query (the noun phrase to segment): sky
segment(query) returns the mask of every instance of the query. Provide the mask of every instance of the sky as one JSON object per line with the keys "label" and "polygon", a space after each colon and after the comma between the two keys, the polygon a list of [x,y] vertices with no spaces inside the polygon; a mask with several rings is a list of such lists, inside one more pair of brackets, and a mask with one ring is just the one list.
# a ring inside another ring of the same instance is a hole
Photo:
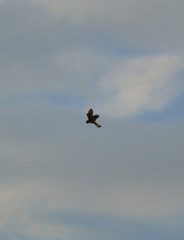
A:
{"label": "sky", "polygon": [[[184,155],[183,151],[184,133],[184,112],[183,108],[184,96],[184,52],[183,48],[184,36],[183,26],[184,18],[184,1],[179,0],[9,0],[0,0],[0,161],[0,235],[3,240],[163,240],[180,240],[184,238],[184,194],[183,183]],[[86,124],[86,113],[91,106],[100,117],[99,121],[103,128],[97,128],[91,124]]]}

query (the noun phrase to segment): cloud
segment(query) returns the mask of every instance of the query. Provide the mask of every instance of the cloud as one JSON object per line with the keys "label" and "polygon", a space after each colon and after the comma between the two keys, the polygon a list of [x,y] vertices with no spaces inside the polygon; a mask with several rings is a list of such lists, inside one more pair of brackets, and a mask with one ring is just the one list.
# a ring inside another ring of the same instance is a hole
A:
{"label": "cloud", "polygon": [[[121,118],[164,109],[180,94],[183,84],[180,80],[183,66],[183,34],[181,30],[183,22],[183,4],[178,1],[161,1],[129,0],[96,0],[92,1],[78,0],[0,0],[0,61],[1,67],[0,78],[1,82],[0,95],[0,164],[1,168],[0,181],[1,204],[0,209],[0,234],[3,240],[30,240],[110,239],[120,240],[124,236],[128,239],[183,239],[183,226],[177,224],[183,220],[182,212],[184,211],[183,170],[184,166],[183,157],[183,124],[144,124],[130,123]],[[94,107],[96,103],[97,108],[93,109],[101,114],[100,121],[103,127],[99,129],[85,123],[88,105]],[[106,114],[109,118],[102,117]],[[113,116],[120,118],[115,120]]]}
{"label": "cloud", "polygon": [[[174,2],[172,0],[154,1],[148,2],[144,0],[137,1],[135,0],[124,0],[122,1],[118,0],[112,1],[108,0],[104,0],[89,2],[88,3],[84,0],[73,1],[61,0],[46,0],[48,1],[40,0],[39,5],[45,8],[57,18],[63,18],[73,22],[76,27],[81,30],[94,33],[98,31],[105,33],[108,38],[110,38],[115,48],[113,49],[131,46],[146,49],[153,49],[171,51],[178,49],[180,53],[183,45],[184,35],[182,30],[182,23],[184,20],[183,9],[184,3],[178,0]],[[38,1],[30,0],[31,1],[38,5]]]}
{"label": "cloud", "polygon": [[[17,1],[5,1],[0,4],[3,11],[1,23],[6,22],[6,26],[0,23],[0,29],[2,34],[1,55],[0,61],[2,66],[1,76],[2,82],[0,92],[1,100],[21,98],[25,100],[27,95],[29,99],[36,97],[46,100],[52,95],[76,99],[85,109],[89,106],[95,106],[110,117],[119,117],[132,116],[150,111],[156,111],[164,109],[179,93],[178,88],[182,89],[183,83],[179,83],[177,74],[181,72],[183,63],[182,55],[170,54],[168,48],[165,54],[145,55],[139,53],[136,58],[129,55],[128,51],[124,56],[123,51],[126,50],[127,44],[124,38],[128,38],[129,48],[135,47],[131,39],[136,40],[137,31],[131,30],[131,21],[137,25],[137,29],[141,31],[145,15],[140,13],[148,8],[146,2],[142,11],[135,1],[127,2],[117,1],[117,5],[109,1],[94,2],[87,4],[83,1],[79,2],[57,1]],[[136,23],[134,18],[138,15],[141,20]],[[130,32],[135,35],[131,38],[126,32]],[[123,24],[121,29],[116,29],[119,24]],[[154,50],[150,43],[150,51]],[[171,1],[167,6],[171,8]],[[122,34],[121,39],[117,34]],[[155,10],[156,5],[152,4]],[[124,11],[123,15],[120,10]],[[131,14],[127,14],[130,10]]]}
{"label": "cloud", "polygon": [[[18,192],[16,199],[26,199],[27,194],[30,201],[42,201],[46,199],[52,204],[62,208],[78,209],[82,211],[105,212],[114,214],[123,213],[134,215],[150,216],[161,215],[172,211],[169,205],[173,204],[173,209],[183,205],[182,176],[183,163],[179,158],[182,154],[183,131],[182,126],[163,125],[157,126],[142,126],[117,123],[114,119],[111,124],[106,122],[101,132],[93,126],[86,126],[84,116],[76,110],[44,104],[38,106],[38,102],[35,107],[10,109],[5,112],[1,112],[1,167],[2,171],[1,178],[1,183],[5,184],[2,190],[6,189],[6,184],[11,197],[6,194],[2,194],[11,199]],[[24,187],[15,187],[21,185],[23,181]],[[28,196],[33,195],[33,200]]]}
{"label": "cloud", "polygon": [[139,57],[124,61],[119,64],[98,82],[98,86],[101,92],[101,96],[99,97],[99,101],[96,105],[97,110],[111,117],[125,117],[143,113],[145,112],[162,110],[166,107],[174,97],[178,95],[179,91],[179,78],[178,76],[181,72],[183,68],[183,63],[181,58],[177,56],[166,54],[159,55]]}
{"label": "cloud", "polygon": [[[32,217],[37,225],[38,223],[40,227],[43,222],[45,226],[46,222],[51,229],[52,224],[58,227],[57,231],[61,226],[60,237],[64,234],[69,225],[71,230],[67,238],[78,239],[91,239],[95,237],[95,235],[99,239],[121,239],[125,237],[132,240],[137,239],[149,238],[150,239],[161,239],[165,238],[169,239],[173,239],[173,236],[178,237],[177,238],[183,235],[181,229],[178,229],[177,235],[174,228],[169,228],[169,226],[162,226],[158,224],[148,222],[140,221],[126,217],[117,217],[110,215],[97,214],[89,213],[81,213],[73,211],[52,210],[41,206],[39,213],[33,211]],[[43,232],[47,232],[47,230],[43,230]],[[134,231],[131,230],[134,229]],[[152,232],[152,234],[149,233]],[[44,234],[41,235],[44,236]]]}
{"label": "cloud", "polygon": [[[117,121],[113,119],[109,122],[104,120],[102,130],[85,124],[85,115],[83,115],[74,108],[66,108],[62,106],[55,106],[42,102],[34,103],[1,109],[1,123],[0,127],[1,135],[0,144],[1,182],[0,186],[1,202],[1,219],[0,223],[1,229],[8,236],[23,236],[32,239],[76,239],[86,239],[93,235],[103,239],[107,236],[104,232],[107,228],[111,236],[116,232],[122,233],[122,225],[128,226],[127,235],[132,236],[132,223],[135,229],[141,223],[147,223],[143,224],[140,231],[147,231],[149,223],[154,223],[163,230],[163,226],[177,212],[182,212],[184,208],[183,177],[183,132],[183,125],[147,125],[127,124],[121,120]],[[100,226],[95,225],[95,220],[99,219]],[[117,236],[117,240],[122,239]]]}
{"label": "cloud", "polygon": [[[41,5],[35,5],[29,1],[22,1],[17,0],[13,1],[5,1],[0,3],[2,11],[0,27],[1,35],[1,42],[0,46],[1,54],[0,61],[2,68],[0,75],[2,80],[0,92],[0,96],[4,98],[30,95],[34,96],[37,94],[43,95],[52,94],[59,94],[81,96],[87,96],[88,93],[95,88],[93,80],[103,73],[111,62],[107,54],[104,55],[92,46],[89,47],[88,41],[90,37],[85,29],[76,28],[75,24],[69,20],[62,19],[57,19],[51,14]],[[6,25],[2,24],[6,21]]]}

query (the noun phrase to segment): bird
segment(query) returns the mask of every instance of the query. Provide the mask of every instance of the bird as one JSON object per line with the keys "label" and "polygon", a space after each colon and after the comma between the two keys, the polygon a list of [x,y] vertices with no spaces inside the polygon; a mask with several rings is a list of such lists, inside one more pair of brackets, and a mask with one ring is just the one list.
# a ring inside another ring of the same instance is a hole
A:
{"label": "bird", "polygon": [[93,114],[93,110],[94,109],[90,108],[87,113],[88,121],[87,119],[86,123],[90,123],[94,124],[99,128],[102,126],[96,122],[96,119],[100,116],[98,114],[94,115]]}

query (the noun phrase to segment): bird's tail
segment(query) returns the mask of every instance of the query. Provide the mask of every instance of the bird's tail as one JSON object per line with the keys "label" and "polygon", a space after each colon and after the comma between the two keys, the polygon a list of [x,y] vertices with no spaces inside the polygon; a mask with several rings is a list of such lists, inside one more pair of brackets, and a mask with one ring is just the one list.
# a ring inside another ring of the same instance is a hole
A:
{"label": "bird's tail", "polygon": [[101,127],[101,125],[97,123],[94,124],[99,128]]}

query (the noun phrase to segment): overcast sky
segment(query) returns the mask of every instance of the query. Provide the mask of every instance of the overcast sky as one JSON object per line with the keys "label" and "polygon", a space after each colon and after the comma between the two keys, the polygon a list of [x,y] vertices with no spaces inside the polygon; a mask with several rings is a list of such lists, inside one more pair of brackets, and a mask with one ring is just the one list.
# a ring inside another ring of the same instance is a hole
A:
{"label": "overcast sky", "polygon": [[[0,159],[0,239],[5,240],[164,240],[180,240],[184,238],[184,191],[183,187],[184,177],[184,155],[183,151],[184,133],[184,83],[183,79],[184,59],[184,1],[179,0],[17,0],[0,0]],[[85,123],[86,113],[91,106],[100,116],[98,122],[103,125],[101,129]]]}

